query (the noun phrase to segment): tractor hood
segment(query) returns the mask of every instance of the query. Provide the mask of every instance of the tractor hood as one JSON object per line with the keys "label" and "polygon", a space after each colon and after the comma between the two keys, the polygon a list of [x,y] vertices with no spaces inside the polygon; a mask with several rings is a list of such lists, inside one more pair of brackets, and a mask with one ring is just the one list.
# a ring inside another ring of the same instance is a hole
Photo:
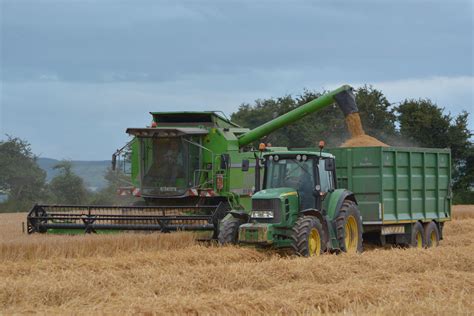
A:
{"label": "tractor hood", "polygon": [[190,127],[170,128],[159,128],[155,127],[153,128],[128,128],[126,131],[128,134],[139,137],[178,137],[186,135],[204,135],[208,134],[208,129]]}
{"label": "tractor hood", "polygon": [[253,195],[252,199],[268,199],[283,198],[289,196],[297,196],[298,194],[296,190],[292,188],[288,188],[282,187],[284,188],[274,188],[262,190],[258,192]]}

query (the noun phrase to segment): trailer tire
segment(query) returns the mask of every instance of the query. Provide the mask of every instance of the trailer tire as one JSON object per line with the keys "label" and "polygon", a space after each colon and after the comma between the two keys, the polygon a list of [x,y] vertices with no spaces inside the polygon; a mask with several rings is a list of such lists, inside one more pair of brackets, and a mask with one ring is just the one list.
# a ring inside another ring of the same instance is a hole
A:
{"label": "trailer tire", "polygon": [[318,256],[324,252],[325,248],[325,242],[326,240],[321,222],[317,217],[311,216],[303,216],[298,219],[293,227],[292,242],[292,247],[296,255],[307,257],[314,256]]}
{"label": "trailer tire", "polygon": [[353,201],[349,200],[345,200],[342,205],[336,218],[336,231],[337,237],[339,244],[340,249],[344,252],[355,253],[360,253],[363,251],[363,247],[362,226],[362,222],[360,212],[357,206]]}
{"label": "trailer tire", "polygon": [[222,223],[221,228],[219,231],[218,237],[218,241],[220,245],[232,244],[236,244],[237,243],[238,233],[239,228],[242,223],[241,221],[237,220],[224,220]]}
{"label": "trailer tire", "polygon": [[425,232],[421,223],[417,222],[413,224],[411,234],[411,240],[410,247],[417,248],[424,248],[426,244],[425,233]]}
{"label": "trailer tire", "polygon": [[432,222],[429,223],[425,225],[424,230],[425,240],[425,244],[427,248],[439,246],[440,234],[438,227],[436,223],[432,221]]}

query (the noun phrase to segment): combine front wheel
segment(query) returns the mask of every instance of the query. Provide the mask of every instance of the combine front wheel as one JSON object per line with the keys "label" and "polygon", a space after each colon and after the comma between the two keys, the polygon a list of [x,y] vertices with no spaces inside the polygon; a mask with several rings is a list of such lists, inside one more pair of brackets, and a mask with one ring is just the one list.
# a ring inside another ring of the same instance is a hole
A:
{"label": "combine front wheel", "polygon": [[235,220],[224,220],[222,223],[221,229],[220,229],[218,237],[219,244],[223,245],[228,244],[235,244],[237,243],[238,233],[239,227],[241,223],[241,221]]}

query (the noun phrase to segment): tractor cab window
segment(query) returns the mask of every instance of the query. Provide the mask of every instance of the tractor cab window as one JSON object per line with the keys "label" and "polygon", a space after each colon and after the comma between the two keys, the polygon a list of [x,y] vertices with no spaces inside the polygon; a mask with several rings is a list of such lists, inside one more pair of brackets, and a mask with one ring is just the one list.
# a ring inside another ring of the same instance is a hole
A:
{"label": "tractor cab window", "polygon": [[[266,160],[265,189],[286,187],[296,189],[300,197],[300,205],[302,209],[313,208],[315,205],[315,199],[313,194],[313,190],[315,186],[313,159],[308,159],[304,161],[301,159],[276,159],[271,156]],[[276,154],[274,157],[278,157]]]}
{"label": "tractor cab window", "polygon": [[319,163],[319,172],[320,180],[321,192],[329,192],[333,190],[334,189],[334,185],[333,174],[331,171],[326,171],[325,168],[325,160],[320,158]]}

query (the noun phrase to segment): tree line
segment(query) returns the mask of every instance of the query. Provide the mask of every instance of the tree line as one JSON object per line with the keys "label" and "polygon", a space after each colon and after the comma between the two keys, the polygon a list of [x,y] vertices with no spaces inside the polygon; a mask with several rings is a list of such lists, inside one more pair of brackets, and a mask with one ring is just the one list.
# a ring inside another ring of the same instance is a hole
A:
{"label": "tree line", "polygon": [[37,158],[32,151],[30,145],[27,141],[16,137],[8,136],[7,140],[0,142],[0,191],[6,198],[0,205],[0,212],[9,212],[28,211],[36,203],[66,204],[77,205],[85,204],[100,205],[114,205],[118,203],[126,203],[134,201],[132,197],[118,199],[117,189],[130,181],[128,176],[121,172],[108,169],[103,176],[107,182],[106,187],[96,192],[87,189],[83,179],[72,171],[72,165],[70,161],[61,161],[53,167],[60,172],[48,183],[46,179],[46,172],[37,165]]}
{"label": "tree line", "polygon": [[[469,113],[464,111],[454,117],[442,107],[427,99],[407,99],[396,104],[391,103],[380,91],[370,86],[365,86],[355,91],[361,118],[366,133],[392,146],[400,146],[442,148],[450,148],[452,153],[454,203],[474,203],[474,147],[471,139],[473,135],[468,128]],[[74,173],[70,162],[62,161],[54,167],[60,171],[48,184],[46,180],[46,172],[40,168],[28,142],[16,137],[9,136],[6,140],[0,142],[0,194],[6,195],[6,199],[0,203],[0,212],[28,211],[36,203],[79,204],[111,205],[129,202],[123,199],[118,200],[116,190],[121,186],[130,181],[129,177],[119,171],[107,170],[104,175],[108,185],[97,193],[87,189],[82,178]],[[318,140],[323,140],[331,147],[338,146],[349,138],[343,115],[335,104],[303,119],[297,123],[282,128],[267,136],[265,140],[275,146],[298,147],[316,147]],[[258,99],[252,104],[242,104],[231,116],[231,120],[245,127],[254,128],[274,118],[298,107],[320,96],[322,92],[304,90],[302,94],[297,96],[287,95],[278,98]]]}

